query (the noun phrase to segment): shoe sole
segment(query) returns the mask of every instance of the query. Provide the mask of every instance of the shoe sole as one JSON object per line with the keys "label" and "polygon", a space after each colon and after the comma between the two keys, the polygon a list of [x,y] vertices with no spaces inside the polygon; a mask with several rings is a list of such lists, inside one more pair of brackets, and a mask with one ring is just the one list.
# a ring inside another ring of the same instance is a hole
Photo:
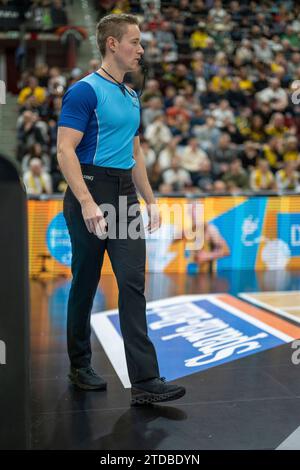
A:
{"label": "shoe sole", "polygon": [[184,396],[186,392],[185,389],[180,389],[179,391],[166,394],[155,394],[147,392],[143,392],[134,390],[132,391],[131,406],[137,406],[150,405],[154,403],[170,401],[176,400]]}
{"label": "shoe sole", "polygon": [[103,391],[107,389],[107,384],[98,385],[98,386],[89,385],[82,383],[79,382],[69,377],[69,380],[71,384],[80,389],[83,390],[87,391],[88,390],[103,390]]}

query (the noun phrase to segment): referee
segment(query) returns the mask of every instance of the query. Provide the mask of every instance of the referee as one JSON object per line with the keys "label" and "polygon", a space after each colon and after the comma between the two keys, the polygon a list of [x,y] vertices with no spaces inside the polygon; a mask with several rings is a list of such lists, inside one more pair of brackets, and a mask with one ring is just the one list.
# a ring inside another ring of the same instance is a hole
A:
{"label": "referee", "polygon": [[[139,23],[135,16],[127,14],[104,16],[97,25],[97,42],[102,58],[102,64],[99,70],[88,75],[71,86],[64,95],[58,130],[58,161],[68,185],[64,200],[64,214],[70,235],[72,247],[72,283],[69,296],[67,327],[68,351],[71,365],[69,376],[71,383],[84,390],[106,390],[107,383],[91,368],[90,318],[93,301],[99,281],[104,254],[106,249],[118,284],[119,294],[119,314],[129,377],[132,385],[131,405],[145,404],[172,400],[182,397],[185,393],[184,387],[166,383],[165,378],[160,377],[156,353],[152,343],[148,336],[145,311],[146,303],[144,295],[145,277],[145,240],[140,210],[132,216],[132,207],[138,207],[136,188],[146,202],[149,218],[148,231],[153,232],[160,227],[160,215],[148,180],[138,134],[140,122],[140,105],[137,93],[123,83],[125,73],[137,71],[144,50],[140,43]],[[115,228],[103,206],[115,208],[117,216]],[[139,236],[132,236],[128,226],[134,221],[139,228]],[[125,213],[121,208],[121,198],[126,201]],[[127,236],[119,236],[120,232],[124,233],[124,224],[127,231]]]}

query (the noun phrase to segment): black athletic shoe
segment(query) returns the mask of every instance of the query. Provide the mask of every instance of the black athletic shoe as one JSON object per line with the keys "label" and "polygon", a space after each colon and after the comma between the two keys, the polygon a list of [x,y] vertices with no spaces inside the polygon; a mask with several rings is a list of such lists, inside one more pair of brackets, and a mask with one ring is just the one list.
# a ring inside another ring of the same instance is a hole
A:
{"label": "black athletic shoe", "polygon": [[147,405],[150,404],[160,402],[170,401],[178,399],[185,395],[186,391],[183,386],[173,385],[166,383],[166,379],[163,377],[161,377],[138,383],[132,385],[131,394],[131,406]]}
{"label": "black athletic shoe", "polygon": [[76,369],[76,368],[71,367],[70,372],[68,376],[71,383],[81,389],[86,390],[106,390],[107,384],[99,375],[98,376],[90,365],[89,367]]}

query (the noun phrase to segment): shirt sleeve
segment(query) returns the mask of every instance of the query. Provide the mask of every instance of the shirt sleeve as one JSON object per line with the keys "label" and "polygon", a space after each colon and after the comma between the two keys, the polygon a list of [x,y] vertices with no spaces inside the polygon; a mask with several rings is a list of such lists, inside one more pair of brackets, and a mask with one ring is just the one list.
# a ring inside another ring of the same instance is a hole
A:
{"label": "shirt sleeve", "polygon": [[97,105],[97,96],[91,85],[83,81],[79,81],[68,89],[63,98],[62,107],[58,126],[68,127],[85,133],[85,131],[92,115]]}

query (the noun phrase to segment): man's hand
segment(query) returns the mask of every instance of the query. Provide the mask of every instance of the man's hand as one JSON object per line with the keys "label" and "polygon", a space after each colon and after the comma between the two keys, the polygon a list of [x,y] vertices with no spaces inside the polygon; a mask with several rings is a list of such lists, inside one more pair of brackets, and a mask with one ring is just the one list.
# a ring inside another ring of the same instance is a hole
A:
{"label": "man's hand", "polygon": [[147,204],[147,209],[149,220],[149,222],[147,226],[148,233],[152,233],[159,229],[161,225],[161,216],[158,205],[155,203],[151,203],[153,204]]}
{"label": "man's hand", "polygon": [[106,233],[106,222],[103,214],[101,210],[97,204],[92,199],[81,203],[82,215],[88,231],[99,237]]}

